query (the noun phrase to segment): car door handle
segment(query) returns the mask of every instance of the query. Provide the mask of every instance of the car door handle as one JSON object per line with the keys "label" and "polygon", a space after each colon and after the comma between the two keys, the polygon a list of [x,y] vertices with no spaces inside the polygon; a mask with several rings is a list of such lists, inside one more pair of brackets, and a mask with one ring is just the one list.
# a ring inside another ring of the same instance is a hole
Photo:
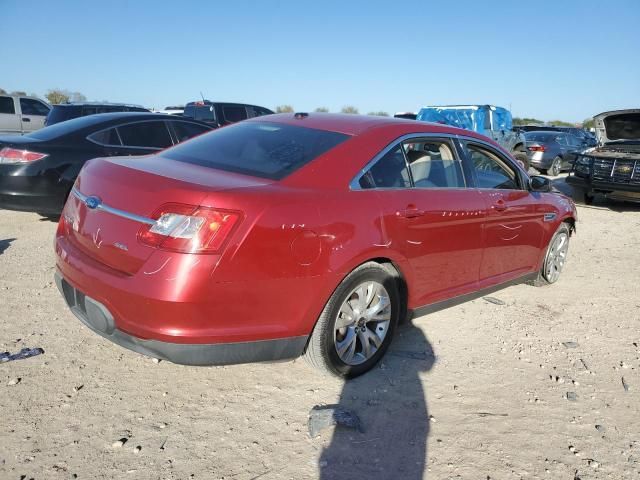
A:
{"label": "car door handle", "polygon": [[22,121],[25,122],[29,122],[32,120],[29,118],[24,118],[23,116]]}
{"label": "car door handle", "polygon": [[398,211],[397,210],[396,215],[404,218],[414,218],[422,216],[425,214],[425,210],[421,210],[414,206],[409,206],[402,211]]}

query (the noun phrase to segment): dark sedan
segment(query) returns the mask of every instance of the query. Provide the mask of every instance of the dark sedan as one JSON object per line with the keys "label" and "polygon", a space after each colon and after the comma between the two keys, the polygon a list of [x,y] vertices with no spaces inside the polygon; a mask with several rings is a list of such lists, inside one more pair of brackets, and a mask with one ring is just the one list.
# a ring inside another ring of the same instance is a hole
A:
{"label": "dark sedan", "polygon": [[583,143],[577,137],[563,132],[553,131],[534,131],[525,133],[526,147],[530,165],[537,169],[543,174],[547,174],[551,176],[555,176],[559,175],[561,171],[570,170],[574,160],[579,152],[585,148]]}
{"label": "dark sedan", "polygon": [[70,120],[53,125],[24,136],[0,136],[0,208],[36,212],[46,215],[55,215],[60,213],[73,184],[82,166],[93,157],[143,155],[156,152],[211,130],[211,126],[191,119],[148,113],[119,112],[93,115]]}

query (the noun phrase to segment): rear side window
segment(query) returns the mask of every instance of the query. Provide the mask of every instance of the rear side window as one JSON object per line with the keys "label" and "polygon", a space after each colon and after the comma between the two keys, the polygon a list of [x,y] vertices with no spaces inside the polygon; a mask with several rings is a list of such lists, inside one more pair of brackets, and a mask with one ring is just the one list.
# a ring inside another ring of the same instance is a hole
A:
{"label": "rear side window", "polygon": [[465,188],[464,178],[460,161],[454,155],[454,150],[449,142],[442,140],[410,140],[403,144],[414,184],[418,188]]}
{"label": "rear side window", "polygon": [[202,134],[211,130],[212,129],[194,123],[178,121],[172,121],[171,124],[173,128],[176,138],[179,143],[196,136]]}
{"label": "rear side window", "polygon": [[4,97],[0,96],[0,114],[15,114],[15,110],[14,101],[12,97]]}
{"label": "rear side window", "polygon": [[48,115],[50,108],[41,102],[33,99],[21,98],[20,101],[21,110],[23,115],[46,116]]}
{"label": "rear side window", "polygon": [[396,148],[389,151],[372,166],[359,180],[360,187],[364,189],[375,188],[410,188],[411,186],[409,174],[402,149],[399,145]]}
{"label": "rear side window", "polygon": [[213,106],[201,106],[195,108],[194,117],[196,120],[207,121],[215,121],[216,119],[215,110]]}
{"label": "rear side window", "polygon": [[124,146],[154,148],[165,148],[172,145],[172,141],[164,121],[152,121],[150,122],[139,122],[117,127],[121,139]]}
{"label": "rear side window", "polygon": [[247,112],[244,106],[223,106],[223,114],[226,122],[234,123],[243,120],[247,118]]}
{"label": "rear side window", "polygon": [[349,136],[344,134],[276,123],[244,122],[214,131],[168,150],[164,155],[170,159],[221,170],[278,180],[283,178],[346,140]]}
{"label": "rear side window", "polygon": [[111,128],[109,129],[100,131],[93,134],[88,137],[88,139],[96,143],[103,145],[121,145],[120,139],[117,132],[115,128]]}

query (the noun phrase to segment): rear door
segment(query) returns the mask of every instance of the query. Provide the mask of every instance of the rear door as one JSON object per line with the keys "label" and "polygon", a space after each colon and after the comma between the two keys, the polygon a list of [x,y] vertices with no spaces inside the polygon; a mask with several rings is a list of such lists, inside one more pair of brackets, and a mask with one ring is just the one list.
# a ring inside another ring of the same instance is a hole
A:
{"label": "rear door", "polygon": [[22,132],[21,127],[21,123],[19,115],[18,116],[15,103],[13,97],[9,96],[0,95],[0,134],[19,134]]}
{"label": "rear door", "polygon": [[410,266],[413,277],[410,302],[413,306],[427,305],[446,298],[476,290],[482,253],[482,237],[481,233],[484,205],[478,190],[467,188],[462,170],[462,165],[450,139],[445,137],[412,136],[387,148],[359,179],[355,188],[377,190],[387,244],[406,258]]}
{"label": "rear door", "polygon": [[517,169],[509,159],[496,149],[487,144],[466,139],[462,144],[477,188],[484,202],[487,215],[483,220],[483,235],[484,250],[479,277],[481,287],[497,284],[519,277],[536,269],[543,235],[543,218],[539,211],[539,198],[530,193]]}
{"label": "rear door", "polygon": [[43,128],[45,125],[45,120],[51,108],[43,102],[35,99],[27,98],[20,98],[19,100],[21,112],[21,124],[23,132],[28,133]]}

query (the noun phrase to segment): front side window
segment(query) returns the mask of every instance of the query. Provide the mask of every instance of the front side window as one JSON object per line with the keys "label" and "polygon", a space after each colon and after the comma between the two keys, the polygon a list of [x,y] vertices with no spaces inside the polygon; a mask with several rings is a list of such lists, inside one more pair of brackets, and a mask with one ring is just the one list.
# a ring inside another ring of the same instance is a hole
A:
{"label": "front side window", "polygon": [[14,101],[12,97],[8,97],[0,96],[0,114],[15,114],[15,110]]}
{"label": "front side window", "polygon": [[465,188],[464,178],[460,161],[455,158],[452,147],[446,140],[410,140],[403,143],[403,147],[405,151],[414,186],[418,188]]}
{"label": "front side window", "polygon": [[23,115],[46,116],[48,115],[50,109],[46,105],[39,101],[31,99],[25,98],[21,98],[20,101],[21,110]]}
{"label": "front side window", "polygon": [[383,156],[359,179],[359,186],[364,189],[377,188],[411,188],[410,177],[404,155],[402,146],[398,145]]}
{"label": "front side window", "polygon": [[516,171],[504,160],[497,154],[485,148],[474,145],[468,144],[467,149],[471,162],[471,166],[475,173],[478,188],[491,189],[519,189]]}
{"label": "front side window", "polygon": [[124,146],[136,147],[155,148],[161,149],[171,146],[173,143],[164,121],[152,121],[148,122],[142,122],[134,123],[117,127],[121,139]]}

